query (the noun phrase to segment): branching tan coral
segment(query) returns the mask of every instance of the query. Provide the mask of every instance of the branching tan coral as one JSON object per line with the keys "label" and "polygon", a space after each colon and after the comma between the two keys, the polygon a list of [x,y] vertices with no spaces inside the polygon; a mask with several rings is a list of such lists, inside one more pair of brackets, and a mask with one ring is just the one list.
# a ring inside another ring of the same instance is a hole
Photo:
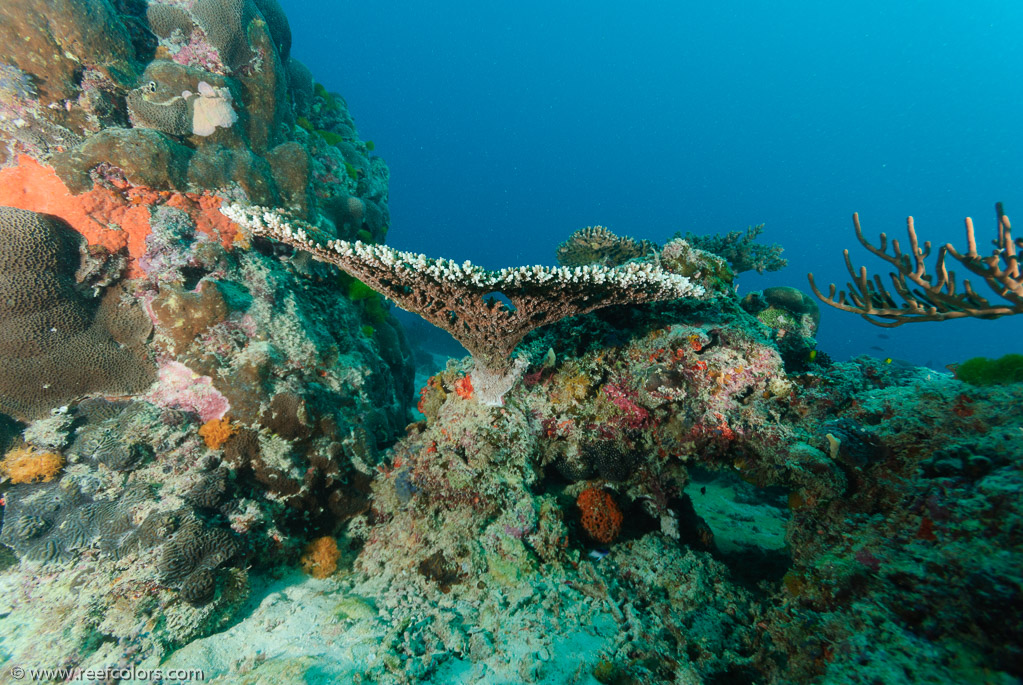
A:
{"label": "branching tan coral", "polygon": [[[846,266],[852,279],[847,285],[848,290],[836,293],[837,287],[831,283],[828,296],[824,296],[816,286],[812,272],[809,276],[811,290],[825,303],[842,310],[859,314],[872,324],[884,327],[895,327],[906,323],[970,317],[989,319],[1023,313],[1023,284],[1017,252],[1023,245],[1023,239],[1012,239],[1010,222],[999,202],[996,207],[998,233],[993,254],[984,257],[978,252],[972,220],[966,217],[967,251],[961,254],[951,243],[940,246],[932,273],[928,272],[924,261],[931,253],[931,242],[919,244],[912,216],[907,219],[910,253],[903,253],[898,240],[892,240],[891,255],[887,250],[887,236],[882,232],[877,248],[863,237],[858,214],[852,216],[857,238],[868,251],[887,262],[896,270],[890,274],[894,295],[884,285],[879,274],[869,279],[866,267],[861,267],[858,272],[853,268],[848,249],[844,251]],[[992,301],[975,291],[969,280],[963,279],[961,290],[957,285],[955,273],[948,270],[945,258],[949,256],[982,279],[1001,301]]]}
{"label": "branching tan coral", "polygon": [[[315,227],[264,208],[233,205],[222,209],[226,216],[258,235],[270,237],[311,253],[315,258],[335,264],[401,306],[449,332],[472,354],[478,369],[495,378],[512,373],[511,353],[524,336],[531,331],[561,319],[611,305],[639,303],[680,298],[709,298],[706,289],[681,275],[662,270],[656,262],[632,262],[613,268],[600,266],[558,267],[529,266],[490,271],[474,265],[399,251],[386,246],[334,240],[322,245],[309,238],[319,232]],[[474,373],[473,386],[481,389],[484,381]],[[497,293],[507,298],[510,306],[497,297]]]}

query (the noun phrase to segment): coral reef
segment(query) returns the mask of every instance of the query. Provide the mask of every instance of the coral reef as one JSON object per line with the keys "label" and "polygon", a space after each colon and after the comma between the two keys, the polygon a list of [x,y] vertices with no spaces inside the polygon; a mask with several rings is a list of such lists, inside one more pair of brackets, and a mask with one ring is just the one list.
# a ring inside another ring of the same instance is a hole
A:
{"label": "coral reef", "polygon": [[[1020,641],[1023,387],[1012,372],[1019,360],[962,363],[955,376],[863,357],[835,364],[816,352],[817,305],[795,288],[770,288],[740,300],[732,287],[735,272],[780,266],[780,248],[756,245],[759,227],[717,239],[675,238],[660,248],[594,228],[575,233],[558,253],[562,268],[481,269],[387,249],[387,167],[358,136],[347,107],[292,58],[288,22],[276,0],[35,1],[12,0],[0,6],[0,142],[0,349],[0,502],[0,666],[94,668],[121,665],[198,668],[217,682],[617,682],[621,683],[1014,682],[1023,677]],[[954,293],[941,260],[950,254],[1013,303],[1018,242],[999,208],[999,253],[989,257],[944,247],[932,282],[921,265],[928,247],[887,255],[904,307],[863,274],[851,310],[896,321],[1010,313],[969,291]],[[419,394],[420,420],[411,422],[412,354],[385,296],[454,332],[474,356],[436,365]]]}
{"label": "coral reef", "polygon": [[[342,100],[313,83],[307,69],[290,57],[290,27],[276,0],[125,3],[114,8],[105,2],[90,2],[86,8],[63,2],[41,14],[33,0],[19,0],[5,5],[0,37],[13,48],[0,73],[0,161],[5,189],[0,202],[27,209],[56,213],[81,230],[70,216],[19,194],[36,195],[31,182],[15,170],[36,161],[55,171],[66,191],[44,194],[50,203],[68,204],[67,195],[104,191],[126,198],[136,224],[143,224],[158,195],[141,199],[137,189],[196,195],[210,194],[286,206],[303,217],[335,221],[335,208],[359,205],[362,211],[337,217],[339,231],[366,231],[375,240],[382,240],[387,228],[387,168],[359,138]],[[85,212],[100,217],[110,216],[84,203]],[[310,128],[295,125],[296,109]]]}
{"label": "coral reef", "polygon": [[[5,661],[25,649],[56,664],[159,659],[181,644],[227,626],[250,592],[249,570],[262,574],[297,561],[308,539],[327,535],[368,509],[369,477],[387,445],[405,431],[413,389],[411,351],[387,304],[336,297],[337,269],[293,258],[263,240],[248,241],[218,209],[225,200],[269,202],[316,221],[338,235],[380,241],[387,233],[387,167],[358,136],[347,107],[290,57],[290,27],[276,0],[225,0],[55,3],[15,0],[0,7],[0,38],[7,49],[0,61],[0,293],[0,446],[8,456],[0,489],[3,517],[0,542],[16,556],[3,558]],[[44,645],[21,637],[68,629]]]}
{"label": "coral reef", "polygon": [[[1015,522],[1022,511],[1004,497],[1021,477],[1019,455],[1007,433],[1023,424],[1015,402],[1019,384],[979,389],[926,369],[895,368],[867,359],[788,373],[767,330],[736,306],[730,312],[700,304],[647,305],[629,316],[632,337],[613,346],[591,344],[623,328],[621,315],[610,311],[559,323],[525,339],[532,363],[501,409],[485,409],[454,391],[464,373],[456,365],[432,378],[423,397],[430,402],[426,423],[398,444],[375,486],[374,513],[354,566],[357,577],[422,579],[424,589],[484,608],[494,593],[532,591],[547,596],[539,578],[553,574],[602,606],[602,617],[623,627],[593,655],[592,671],[646,682],[730,678],[751,682],[808,682],[839,678],[863,668],[881,680],[896,668],[904,681],[968,679],[974,666],[952,657],[967,652],[1010,679],[1017,669],[1000,649],[1010,639],[1002,628],[980,637],[970,626],[985,624],[983,602],[965,599],[977,590],[990,595],[1017,585],[1018,577],[991,554],[974,588],[965,569],[945,566],[949,554],[968,559],[996,547],[1013,558],[1014,523],[982,529],[992,506]],[[740,476],[748,498],[732,502],[733,517],[701,520],[701,491],[691,489],[690,472],[697,467]],[[737,512],[751,504],[779,511],[789,545],[758,538],[766,515]],[[549,679],[556,664],[530,659],[526,681]],[[423,673],[415,652],[402,652],[403,673]],[[931,592],[947,583],[962,602],[938,601]],[[864,641],[863,624],[885,637],[883,648]],[[441,612],[406,596],[400,604],[438,616]],[[467,660],[499,667],[486,647]],[[997,613],[1003,625],[1017,625],[1019,613],[1009,609]],[[720,544],[750,525],[749,542]],[[566,636],[565,628],[552,628],[551,647]],[[444,659],[436,659],[426,673],[445,673]],[[922,648],[935,656],[923,665],[914,656]],[[926,582],[918,570],[928,566],[935,577]],[[627,660],[609,645],[627,645]],[[461,621],[473,613],[458,603]],[[554,623],[549,609],[540,622]]]}
{"label": "coral reef", "polygon": [[808,295],[795,288],[787,286],[775,286],[750,293],[743,297],[740,304],[748,312],[773,331],[773,338],[781,354],[787,371],[796,372],[809,370],[816,358],[817,353],[815,337],[820,321],[820,311],[815,301]]}

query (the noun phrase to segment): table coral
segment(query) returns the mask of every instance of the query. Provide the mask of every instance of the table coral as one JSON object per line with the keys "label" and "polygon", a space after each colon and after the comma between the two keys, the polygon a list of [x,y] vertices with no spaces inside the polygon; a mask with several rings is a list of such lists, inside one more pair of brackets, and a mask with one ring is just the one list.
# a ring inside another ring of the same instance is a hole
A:
{"label": "table coral", "polygon": [[[13,0],[0,6],[0,36],[12,37],[0,74],[0,203],[47,216],[34,233],[41,243],[22,250],[17,231],[0,225],[5,252],[19,251],[0,280],[38,304],[66,294],[72,305],[54,309],[69,321],[1,316],[0,347],[41,331],[54,340],[80,318],[93,355],[43,378],[18,376],[34,359],[1,350],[0,409],[27,421],[65,403],[67,423],[59,440],[38,441],[49,429],[0,417],[0,438],[5,448],[21,439],[64,455],[70,465],[47,482],[5,483],[1,543],[11,548],[0,561],[4,606],[0,614],[8,654],[21,651],[14,636],[33,635],[30,658],[83,666],[102,652],[136,664],[225,626],[247,594],[247,566],[273,569],[294,561],[308,538],[333,534],[349,520],[369,511],[369,478],[383,448],[406,427],[412,384],[411,352],[388,306],[377,296],[365,313],[330,289],[332,269],[315,263],[294,267],[261,240],[250,246],[218,208],[225,198],[282,205],[304,217],[338,219],[341,230],[382,242],[387,230],[387,167],[359,138],[347,106],[289,57],[290,39],[286,18],[275,0],[229,0],[116,3],[58,1],[41,12],[37,1]],[[107,365],[142,351],[139,387],[82,387],[21,406],[18,392],[52,388],[80,373],[102,378]],[[294,127],[293,95],[314,134]],[[26,277],[18,270],[36,261],[41,273]],[[340,184],[311,183],[340,171]],[[374,326],[372,341],[358,333],[366,323]],[[228,408],[235,432],[225,438]],[[4,306],[18,306],[21,299],[3,296]],[[79,399],[99,392],[118,397]],[[293,94],[286,73],[297,75]],[[94,35],[105,24],[110,35]]]}
{"label": "table coral", "polygon": [[[613,268],[595,265],[557,268],[526,266],[490,271],[467,262],[459,264],[447,259],[435,259],[383,246],[337,240],[316,241],[322,232],[312,225],[272,209],[234,204],[221,209],[229,218],[259,235],[270,237],[311,253],[316,259],[337,265],[404,307],[452,334],[474,357],[473,384],[480,402],[497,405],[516,377],[511,353],[528,332],[559,320],[617,304],[634,304],[683,298],[695,300],[711,299],[714,292],[682,275],[662,269],[656,260],[645,262],[632,261]],[[495,292],[509,299],[510,307],[494,296]],[[494,390],[483,391],[489,384]]]}

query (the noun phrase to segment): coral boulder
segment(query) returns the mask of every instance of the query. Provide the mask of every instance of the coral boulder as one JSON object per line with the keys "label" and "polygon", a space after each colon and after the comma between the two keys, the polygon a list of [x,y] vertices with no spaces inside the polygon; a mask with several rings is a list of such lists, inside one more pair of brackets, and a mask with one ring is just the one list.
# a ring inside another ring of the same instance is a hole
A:
{"label": "coral boulder", "polygon": [[128,394],[143,391],[154,379],[154,368],[140,347],[150,330],[148,319],[139,307],[121,305],[118,289],[110,289],[101,299],[82,292],[76,279],[81,260],[79,249],[82,237],[57,217],[0,206],[0,323],[0,410],[17,418],[35,418],[50,408],[91,393]]}

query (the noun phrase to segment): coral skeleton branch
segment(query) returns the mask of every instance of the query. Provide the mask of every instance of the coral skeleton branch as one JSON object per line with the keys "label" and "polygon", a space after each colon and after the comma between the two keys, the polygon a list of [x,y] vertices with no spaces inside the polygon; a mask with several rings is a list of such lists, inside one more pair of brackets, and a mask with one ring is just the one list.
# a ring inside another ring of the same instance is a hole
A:
{"label": "coral skeleton branch", "polygon": [[[846,291],[837,292],[837,287],[831,283],[827,297],[819,291],[812,273],[808,277],[813,292],[825,303],[842,310],[859,314],[872,324],[884,327],[895,327],[906,323],[970,317],[989,319],[1023,313],[1023,291],[1018,254],[1023,245],[1023,239],[1012,239],[1010,222],[999,202],[996,207],[998,233],[993,254],[984,257],[978,252],[972,219],[966,218],[967,251],[961,254],[950,242],[939,248],[933,271],[929,273],[924,260],[931,255],[931,242],[920,245],[912,216],[907,219],[909,253],[904,253],[898,240],[892,240],[889,254],[887,234],[881,233],[877,247],[864,238],[857,213],[852,216],[857,238],[866,249],[895,268],[890,274],[892,290],[887,290],[879,274],[869,278],[866,267],[854,270],[848,250],[844,251],[845,264],[851,278]],[[948,269],[946,261],[949,256],[970,272],[981,278],[1000,300],[992,301],[975,290],[969,280],[963,279],[961,288],[957,286],[956,274]]]}

